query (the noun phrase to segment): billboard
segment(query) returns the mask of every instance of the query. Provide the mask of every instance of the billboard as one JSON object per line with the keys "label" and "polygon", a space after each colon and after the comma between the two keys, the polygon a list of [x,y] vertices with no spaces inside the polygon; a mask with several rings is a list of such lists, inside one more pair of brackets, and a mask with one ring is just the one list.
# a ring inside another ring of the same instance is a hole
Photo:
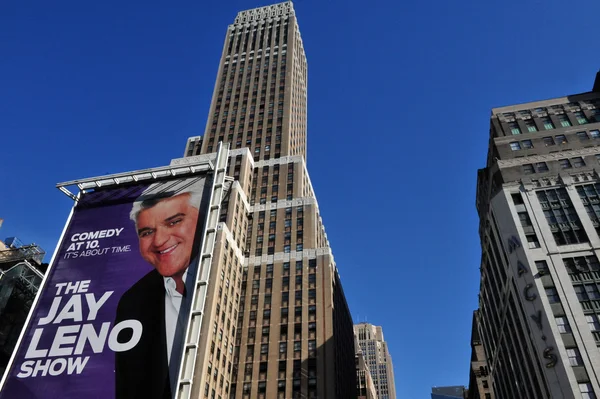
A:
{"label": "billboard", "polygon": [[0,399],[29,398],[172,398],[176,388],[193,293],[197,277],[201,245],[212,184],[211,178],[203,174],[185,178],[173,178],[152,183],[112,187],[83,194],[74,208],[35,306],[0,391]]}

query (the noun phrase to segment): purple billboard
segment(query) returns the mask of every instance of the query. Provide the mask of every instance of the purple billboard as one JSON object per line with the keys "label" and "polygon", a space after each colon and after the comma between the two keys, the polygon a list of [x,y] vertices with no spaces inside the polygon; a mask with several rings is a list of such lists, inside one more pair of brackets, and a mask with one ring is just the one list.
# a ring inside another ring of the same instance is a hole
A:
{"label": "purple billboard", "polygon": [[101,189],[82,195],[75,207],[21,340],[9,367],[0,391],[0,399],[34,398],[172,398],[175,392],[199,261],[201,243],[212,180],[204,175],[162,181],[150,184]]}

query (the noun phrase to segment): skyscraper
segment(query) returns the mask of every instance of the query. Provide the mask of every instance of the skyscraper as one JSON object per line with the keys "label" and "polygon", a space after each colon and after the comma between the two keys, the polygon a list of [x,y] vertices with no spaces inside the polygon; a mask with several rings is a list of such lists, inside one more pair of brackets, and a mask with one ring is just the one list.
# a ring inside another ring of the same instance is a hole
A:
{"label": "skyscraper", "polygon": [[366,363],[370,371],[377,393],[378,399],[396,399],[395,383],[392,359],[385,341],[383,335],[382,327],[373,325],[368,323],[359,323],[354,326],[354,331]]}
{"label": "skyscraper", "polygon": [[600,155],[600,80],[598,76],[592,91],[568,96],[493,109],[490,121],[490,142],[486,167],[478,171],[476,204],[480,219],[479,229],[482,252],[478,320],[480,337],[484,347],[490,374],[488,379],[496,398],[596,398],[600,393],[599,377],[600,373],[600,323],[598,317],[600,313],[600,265],[598,261],[600,246],[600,184],[598,175]]}
{"label": "skyscraper", "polygon": [[292,2],[278,4],[240,12],[227,31],[204,137],[189,138],[183,159],[174,160],[173,164],[192,163],[215,152],[220,141],[231,147],[227,173],[230,177],[222,209],[206,301],[204,319],[193,381],[187,381],[192,396],[218,398],[356,398],[356,375],[354,353],[354,340],[351,317],[306,166],[306,137],[307,71],[306,58]]}
{"label": "skyscraper", "polygon": [[367,364],[361,348],[357,340],[356,339],[355,345],[355,349],[356,355],[355,355],[357,379],[357,399],[377,399],[377,394],[375,386],[372,378],[371,373]]}

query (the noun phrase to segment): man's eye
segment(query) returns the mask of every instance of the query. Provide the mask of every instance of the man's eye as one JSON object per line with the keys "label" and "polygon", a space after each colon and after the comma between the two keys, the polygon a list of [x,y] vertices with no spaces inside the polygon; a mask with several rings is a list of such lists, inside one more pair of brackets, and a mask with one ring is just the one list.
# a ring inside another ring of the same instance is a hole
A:
{"label": "man's eye", "polygon": [[140,238],[146,237],[152,234],[152,231],[143,231],[145,232],[141,232],[139,235]]}
{"label": "man's eye", "polygon": [[168,224],[171,226],[173,226],[180,223],[183,219],[182,218],[178,218],[178,219],[173,220]]}

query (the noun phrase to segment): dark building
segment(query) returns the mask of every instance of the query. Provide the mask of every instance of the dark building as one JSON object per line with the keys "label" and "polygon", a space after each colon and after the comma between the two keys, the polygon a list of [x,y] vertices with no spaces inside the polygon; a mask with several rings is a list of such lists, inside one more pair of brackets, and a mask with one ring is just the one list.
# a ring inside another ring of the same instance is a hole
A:
{"label": "dark building", "polygon": [[32,305],[34,299],[48,265],[42,263],[45,253],[37,244],[23,245],[15,236],[0,242],[0,376],[4,373],[17,342]]}
{"label": "dark building", "polygon": [[479,336],[477,312],[476,310],[473,315],[471,342],[471,354],[470,371],[468,393],[468,399],[492,399],[494,398],[489,381],[489,373],[486,359],[484,349]]}
{"label": "dark building", "polygon": [[476,315],[480,341],[483,345],[489,373],[486,380],[496,398],[565,398],[596,398],[600,392],[600,290],[600,236],[600,83],[597,77],[593,91],[545,100],[494,108],[490,118],[490,139],[486,167],[478,171],[476,204],[480,220],[479,231],[482,249],[479,309]]}
{"label": "dark building", "polygon": [[432,387],[431,399],[463,399],[467,398],[467,389],[463,386],[449,386],[445,387]]}

